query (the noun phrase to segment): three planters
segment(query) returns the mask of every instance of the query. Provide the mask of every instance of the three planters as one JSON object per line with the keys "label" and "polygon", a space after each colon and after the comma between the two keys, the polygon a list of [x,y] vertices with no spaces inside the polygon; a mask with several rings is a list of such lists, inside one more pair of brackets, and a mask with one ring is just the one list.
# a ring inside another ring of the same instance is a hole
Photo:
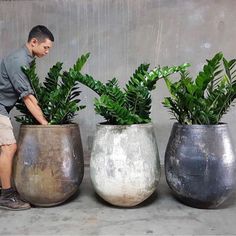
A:
{"label": "three planters", "polygon": [[[194,82],[189,76],[186,68],[190,65],[186,64],[176,67],[168,67],[158,68],[148,71],[149,65],[141,64],[130,79],[123,90],[119,87],[118,82],[115,78],[105,83],[94,80],[91,76],[81,74],[81,70],[89,55],[82,56],[70,70],[61,74],[61,64],[57,63],[50,71],[44,87],[40,87],[33,67],[25,71],[31,79],[36,94],[43,94],[41,104],[50,104],[43,110],[51,124],[59,123],[69,123],[75,112],[85,107],[77,105],[79,92],[76,87],[77,81],[87,86],[99,95],[94,104],[96,113],[102,115],[106,122],[97,125],[90,161],[90,175],[95,191],[106,201],[114,205],[127,207],[134,206],[144,201],[156,190],[160,175],[160,163],[156,141],[150,117],[151,101],[150,93],[159,79],[164,78],[172,97],[165,98],[164,105],[170,109],[179,123],[174,124],[165,155],[165,171],[168,184],[178,198],[186,204],[196,207],[216,207],[228,198],[234,187],[236,162],[226,124],[218,124],[220,119],[234,99],[236,93],[234,78],[234,70],[235,60],[228,61],[219,53],[206,64]],[[76,191],[83,178],[83,155],[78,125],[67,125],[63,127],[53,126],[39,128],[39,134],[33,135],[30,130],[31,126],[22,126],[16,168],[16,185],[20,194],[35,205],[55,205],[64,201]],[[17,107],[26,115],[20,120],[27,124],[33,120],[20,103]],[[177,82],[172,82],[169,77],[174,73],[180,73],[181,79]],[[58,92],[58,88],[67,87],[63,92]],[[55,195],[54,200],[47,198],[47,191],[49,196]],[[45,133],[53,135],[44,140]],[[29,183],[26,188],[24,181],[28,178]],[[221,64],[225,69],[225,74],[222,74]],[[52,91],[54,87],[54,91],[45,96],[45,92]],[[55,138],[59,132],[61,137]],[[66,106],[64,101],[70,102]]]}

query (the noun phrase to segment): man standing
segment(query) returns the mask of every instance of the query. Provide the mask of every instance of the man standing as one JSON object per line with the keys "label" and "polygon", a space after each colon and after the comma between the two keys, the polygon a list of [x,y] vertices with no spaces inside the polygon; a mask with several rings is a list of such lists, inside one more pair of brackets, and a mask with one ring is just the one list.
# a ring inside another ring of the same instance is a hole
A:
{"label": "man standing", "polygon": [[48,54],[54,40],[52,33],[44,26],[38,25],[31,30],[29,34],[27,43],[21,48],[3,59],[0,65],[0,178],[2,186],[0,201],[0,208],[12,210],[22,210],[30,208],[30,204],[21,200],[18,194],[11,186],[12,168],[13,159],[17,148],[16,141],[13,132],[13,128],[9,116],[9,112],[14,106],[18,99],[22,99],[28,109],[40,124],[47,125],[48,123],[44,116],[36,98],[35,98],[33,90],[27,77],[22,71],[21,67],[25,65],[29,67],[35,56],[40,58]]}

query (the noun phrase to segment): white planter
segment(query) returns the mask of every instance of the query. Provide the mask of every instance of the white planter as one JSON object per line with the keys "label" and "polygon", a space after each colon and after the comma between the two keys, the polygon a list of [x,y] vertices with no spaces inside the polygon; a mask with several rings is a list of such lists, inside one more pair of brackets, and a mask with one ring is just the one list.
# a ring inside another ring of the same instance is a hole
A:
{"label": "white planter", "polygon": [[97,128],[93,145],[90,164],[90,173],[92,182],[96,192],[100,196],[106,201],[114,205],[127,207],[134,206],[142,202],[146,199],[156,190],[160,177],[160,162],[156,140],[152,123],[147,124],[125,125],[97,125]]}

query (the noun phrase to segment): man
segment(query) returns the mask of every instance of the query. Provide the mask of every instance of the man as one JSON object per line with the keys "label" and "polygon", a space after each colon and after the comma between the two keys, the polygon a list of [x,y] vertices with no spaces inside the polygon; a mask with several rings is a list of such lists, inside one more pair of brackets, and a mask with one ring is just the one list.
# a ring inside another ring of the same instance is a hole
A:
{"label": "man", "polygon": [[19,196],[12,187],[11,182],[13,160],[17,147],[15,138],[13,132],[13,128],[9,117],[9,113],[18,99],[22,99],[28,109],[41,125],[47,125],[48,123],[43,114],[41,109],[38,105],[37,99],[35,97],[29,81],[26,75],[22,71],[21,66],[29,66],[34,59],[35,56],[40,58],[48,54],[54,40],[52,33],[44,26],[38,25],[31,30],[29,34],[27,43],[21,48],[3,59],[0,66],[0,178],[2,186],[0,201],[0,208],[15,210],[22,210],[30,208],[30,204],[21,200]]}

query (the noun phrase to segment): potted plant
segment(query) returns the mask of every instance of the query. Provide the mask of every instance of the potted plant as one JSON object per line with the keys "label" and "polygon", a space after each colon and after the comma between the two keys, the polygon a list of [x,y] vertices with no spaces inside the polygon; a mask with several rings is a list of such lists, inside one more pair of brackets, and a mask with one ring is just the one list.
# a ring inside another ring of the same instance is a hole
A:
{"label": "potted plant", "polygon": [[78,124],[71,123],[73,118],[79,110],[83,109],[85,106],[78,105],[80,101],[78,97],[80,94],[77,77],[75,75],[74,71],[80,71],[86,62],[89,54],[81,56],[73,67],[69,69],[67,73],[62,73],[62,63],[58,62],[51,68],[43,84],[40,83],[36,71],[35,61],[30,68],[22,68],[30,81],[36,97],[45,116],[50,125],[45,126],[39,125],[36,119],[32,116],[23,103],[19,102],[16,107],[22,114],[15,119],[22,124],[20,128],[18,144],[18,150],[16,158],[14,175],[15,184],[18,191],[24,199],[35,205],[42,206],[47,206],[56,205],[66,200],[77,191],[83,177],[84,172],[83,153],[79,127]]}
{"label": "potted plant", "polygon": [[172,97],[165,97],[163,104],[171,111],[178,123],[174,123],[166,150],[165,157],[165,171],[167,182],[177,198],[187,205],[200,208],[214,208],[218,206],[226,200],[232,192],[235,184],[236,161],[227,124],[220,122],[221,118],[229,109],[236,96],[236,60],[226,60],[222,53],[217,53],[213,58],[207,61],[202,70],[197,76],[195,80],[191,79],[187,70],[180,71],[180,81],[174,82],[169,78],[165,78],[166,85]]}
{"label": "potted plant", "polygon": [[118,80],[114,78],[106,83],[103,83],[94,79],[88,75],[83,76],[78,73],[79,81],[91,89],[99,95],[99,98],[95,98],[94,104],[96,113],[104,117],[105,122],[97,125],[97,127],[92,149],[90,163],[90,174],[92,182],[96,192],[105,200],[111,204],[118,206],[123,206],[127,207],[134,206],[140,203],[150,196],[156,189],[160,176],[160,169],[159,156],[153,126],[150,119],[151,99],[150,91],[153,90],[158,79],[167,76],[184,68],[186,64],[179,67],[170,67],[157,68],[148,72],[149,64],[141,64],[130,79],[123,91],[118,84]]}

